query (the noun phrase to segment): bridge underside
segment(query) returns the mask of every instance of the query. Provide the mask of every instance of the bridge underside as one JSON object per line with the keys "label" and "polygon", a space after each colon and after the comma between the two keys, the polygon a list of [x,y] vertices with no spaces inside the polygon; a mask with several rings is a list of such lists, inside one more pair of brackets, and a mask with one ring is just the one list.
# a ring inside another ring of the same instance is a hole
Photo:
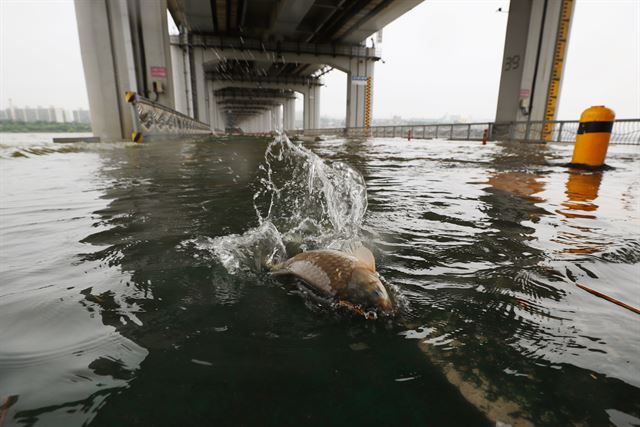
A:
{"label": "bridge underside", "polygon": [[[75,5],[94,133],[104,139],[129,138],[133,124],[130,109],[123,97],[125,91],[132,91],[219,130],[232,129],[263,133],[277,128],[288,130],[295,128],[296,97],[303,100],[303,129],[319,128],[321,76],[334,68],[347,73],[346,102],[346,128],[368,128],[372,116],[375,64],[381,53],[367,39],[423,0],[119,0],[76,0]],[[574,0],[511,0],[496,120],[496,133],[501,122],[553,120],[555,116]],[[167,12],[171,13],[180,35],[168,36]]]}
{"label": "bridge underside", "polygon": [[[124,138],[131,130],[131,121],[122,97],[124,91],[131,90],[208,124],[215,129],[239,128],[259,132],[276,128],[293,129],[295,125],[295,91],[303,100],[303,128],[319,127],[321,76],[334,68],[347,73],[347,127],[368,126],[372,111],[374,63],[381,58],[371,42],[367,48],[366,39],[418,4],[423,0],[259,0],[153,0],[90,1],[75,0],[82,53],[94,125],[97,134],[107,139]],[[169,37],[167,29],[167,9],[181,34]],[[236,93],[234,101],[227,100],[226,91],[252,88],[251,94]],[[272,96],[274,91],[280,91],[287,96]]]}

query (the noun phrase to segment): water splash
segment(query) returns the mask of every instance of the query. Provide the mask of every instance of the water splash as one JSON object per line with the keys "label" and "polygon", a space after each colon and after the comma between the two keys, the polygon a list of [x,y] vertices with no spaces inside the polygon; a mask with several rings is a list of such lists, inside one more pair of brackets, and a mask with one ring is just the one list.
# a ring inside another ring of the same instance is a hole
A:
{"label": "water splash", "polygon": [[218,261],[231,273],[246,271],[258,271],[265,266],[279,262],[300,251],[321,248],[345,249],[359,243],[360,228],[367,208],[366,185],[361,175],[347,164],[340,162],[328,162],[304,147],[291,142],[285,135],[279,134],[267,147],[253,198],[254,207],[260,226],[247,230],[244,234],[222,236],[197,244],[200,249],[209,249]]}
{"label": "water splash", "polygon": [[254,196],[254,207],[261,222],[267,220],[273,222],[278,229],[295,240],[302,240],[306,249],[322,245],[335,244],[340,240],[348,240],[357,237],[367,206],[366,185],[361,175],[347,164],[340,162],[329,163],[302,146],[291,142],[286,136],[279,136],[267,147],[260,185]]}
{"label": "water splash", "polygon": [[232,234],[215,238],[203,237],[186,241],[181,244],[182,248],[191,247],[217,261],[229,272],[233,274],[251,273],[278,262],[286,257],[286,250],[280,234],[273,224],[269,221],[265,221],[259,226],[251,229],[241,235],[237,234]]}

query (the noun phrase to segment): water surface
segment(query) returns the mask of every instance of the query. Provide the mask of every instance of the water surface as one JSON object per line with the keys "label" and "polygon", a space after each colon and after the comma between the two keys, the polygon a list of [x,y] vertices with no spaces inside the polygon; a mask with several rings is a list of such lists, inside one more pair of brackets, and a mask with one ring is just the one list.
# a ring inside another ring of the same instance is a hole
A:
{"label": "water surface", "polygon": [[[515,425],[640,425],[640,317],[574,286],[577,282],[638,307],[640,303],[640,150],[633,146],[611,146],[608,160],[615,170],[588,172],[563,168],[571,153],[570,145],[526,145],[506,142],[482,146],[475,142],[336,139],[303,144],[325,161],[303,156],[273,159],[271,182],[286,187],[268,216],[266,141],[231,139],[134,144],[52,144],[35,135],[3,135],[0,150],[0,413],[5,425],[170,425],[220,423],[227,425],[325,425],[329,424],[488,425],[498,421]],[[373,322],[316,306],[272,279],[255,264],[255,252],[280,244],[289,252],[321,245],[336,245],[356,237],[374,246],[379,272],[393,286],[400,306],[395,317]],[[358,178],[345,172],[350,165],[366,182],[366,205],[359,206]],[[326,177],[312,183],[307,176]],[[345,202],[325,206],[329,199]]]}

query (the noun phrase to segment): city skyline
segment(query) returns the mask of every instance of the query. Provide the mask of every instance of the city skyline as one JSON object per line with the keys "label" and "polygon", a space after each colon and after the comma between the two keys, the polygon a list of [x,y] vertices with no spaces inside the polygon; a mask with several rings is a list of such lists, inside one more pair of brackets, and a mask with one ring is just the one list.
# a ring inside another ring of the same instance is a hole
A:
{"label": "city skyline", "polygon": [[0,109],[0,122],[22,122],[26,123],[35,122],[62,123],[90,123],[90,117],[89,110],[85,108],[69,109],[52,105],[46,107],[39,105],[33,107],[28,105],[20,106],[13,105],[12,102],[9,102],[9,107]]}

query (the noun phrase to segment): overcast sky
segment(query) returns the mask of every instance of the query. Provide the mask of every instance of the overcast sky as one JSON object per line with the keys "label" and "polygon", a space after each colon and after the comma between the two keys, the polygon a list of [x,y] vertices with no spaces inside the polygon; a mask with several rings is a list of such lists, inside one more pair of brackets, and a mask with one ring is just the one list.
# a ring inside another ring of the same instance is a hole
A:
{"label": "overcast sky", "polygon": [[[496,107],[507,15],[496,11],[500,7],[508,9],[508,0],[481,1],[477,0],[428,0],[384,29],[382,48],[385,63],[377,62],[374,80],[374,117],[383,118],[398,115],[405,117],[438,118],[448,114],[460,115],[474,120],[493,119]],[[16,106],[54,105],[70,109],[88,106],[72,0],[0,0],[0,108],[6,108],[10,98]],[[614,109],[619,118],[640,118],[640,0],[577,0],[561,96],[558,119],[576,119],[584,108],[596,104],[604,104]],[[325,76],[321,106],[323,116],[344,117],[346,88],[345,73],[335,71]]]}

